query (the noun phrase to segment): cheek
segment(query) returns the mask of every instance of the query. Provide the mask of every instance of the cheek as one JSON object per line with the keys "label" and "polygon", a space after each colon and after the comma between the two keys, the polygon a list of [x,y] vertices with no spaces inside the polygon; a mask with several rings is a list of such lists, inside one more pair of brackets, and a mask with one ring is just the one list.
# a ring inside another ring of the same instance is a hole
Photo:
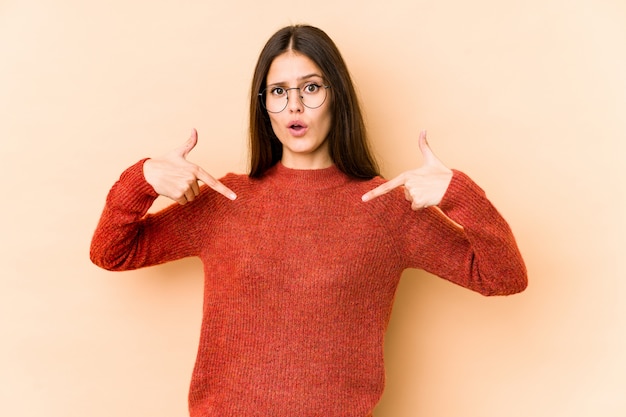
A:
{"label": "cheek", "polygon": [[324,136],[328,136],[329,133],[332,125],[332,118],[329,108],[325,113],[323,118],[323,122],[322,124],[324,131]]}
{"label": "cheek", "polygon": [[282,125],[277,117],[270,114],[269,119],[270,117],[270,123],[273,131],[276,136],[280,136],[279,135],[280,128]]}

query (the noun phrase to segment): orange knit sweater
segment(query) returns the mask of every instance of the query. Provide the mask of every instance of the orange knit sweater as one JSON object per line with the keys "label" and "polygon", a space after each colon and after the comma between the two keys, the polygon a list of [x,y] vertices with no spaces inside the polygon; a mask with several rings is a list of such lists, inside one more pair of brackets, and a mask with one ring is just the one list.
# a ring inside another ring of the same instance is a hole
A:
{"label": "orange knit sweater", "polygon": [[527,283],[525,267],[509,227],[485,196],[484,192],[467,176],[457,170],[439,207],[413,212],[399,189],[364,204],[361,195],[385,181],[379,178],[364,182],[348,178],[335,167],[319,170],[291,170],[278,163],[260,180],[230,173],[221,180],[239,196],[232,202],[205,186],[197,199],[183,207],[175,204],[155,214],[146,214],[157,195],[142,175],[142,161],[127,169],[111,190],[91,245],[92,262],[109,270],[129,270],[196,255],[203,260],[205,280],[203,317],[198,353],[190,387],[189,404],[191,417],[248,417],[369,416],[382,395],[384,384],[383,341],[399,279],[404,268],[420,268],[485,295],[505,295],[522,291]]}

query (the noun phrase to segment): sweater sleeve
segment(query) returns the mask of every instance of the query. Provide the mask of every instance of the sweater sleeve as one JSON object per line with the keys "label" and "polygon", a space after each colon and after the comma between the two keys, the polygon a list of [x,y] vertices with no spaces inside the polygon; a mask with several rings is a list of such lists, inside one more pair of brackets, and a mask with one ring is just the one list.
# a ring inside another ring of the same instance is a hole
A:
{"label": "sweater sleeve", "polygon": [[413,265],[462,286],[485,295],[508,295],[523,291],[527,285],[527,273],[525,265],[509,225],[487,198],[483,190],[464,173],[454,170],[451,182],[438,208],[430,208],[422,211],[423,221],[415,221],[414,216],[407,227],[409,233],[405,234],[405,255],[412,259]]}
{"label": "sweater sleeve", "polygon": [[184,221],[191,216],[189,212],[193,211],[192,204],[181,206],[174,204],[155,214],[146,214],[158,196],[152,187],[146,181],[143,175],[143,165],[145,159],[138,162],[124,171],[107,196],[105,206],[93,236],[90,249],[90,257],[93,263],[105,269],[118,271],[135,269],[158,264],[194,255],[195,250],[192,237],[194,233],[191,227],[192,222]]}

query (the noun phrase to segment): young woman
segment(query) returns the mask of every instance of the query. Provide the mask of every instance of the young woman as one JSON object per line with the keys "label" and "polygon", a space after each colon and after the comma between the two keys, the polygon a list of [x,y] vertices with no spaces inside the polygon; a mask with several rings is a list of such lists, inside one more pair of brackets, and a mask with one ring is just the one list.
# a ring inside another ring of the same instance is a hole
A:
{"label": "young woman", "polygon": [[[522,291],[527,285],[526,270],[509,226],[470,177],[441,163],[429,148],[424,131],[418,137],[425,164],[388,182],[382,179],[369,150],[358,101],[347,68],[333,41],[322,31],[311,26],[289,26],[273,34],[261,53],[253,77],[250,112],[250,174],[229,174],[219,181],[185,158],[198,142],[195,130],[183,146],[160,158],[142,160],[126,170],[110,192],[90,248],[93,263],[110,270],[130,270],[196,255],[203,260],[205,279],[203,318],[197,359],[191,382],[189,404],[191,417],[262,416],[370,416],[384,388],[383,343],[397,285],[404,268],[419,268],[485,295],[505,295]],[[178,202],[156,214],[146,214],[158,194]]]}

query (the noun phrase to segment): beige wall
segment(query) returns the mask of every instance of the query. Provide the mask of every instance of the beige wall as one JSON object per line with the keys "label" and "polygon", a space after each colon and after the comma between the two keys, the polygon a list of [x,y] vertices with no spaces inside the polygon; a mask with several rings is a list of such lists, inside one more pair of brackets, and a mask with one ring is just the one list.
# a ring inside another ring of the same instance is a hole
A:
{"label": "beige wall", "polygon": [[89,264],[88,245],[108,189],[124,168],[144,156],[157,155],[182,143],[193,126],[199,130],[200,143],[190,158],[216,175],[245,170],[247,97],[252,68],[262,44],[278,28],[289,23],[306,22],[322,27],[336,40],[352,71],[363,100],[374,145],[388,177],[420,164],[416,132],[428,128],[431,146],[449,166],[462,169],[479,182],[512,225],[529,268],[530,287],[515,297],[488,299],[418,271],[406,272],[400,287],[387,342],[388,387],[376,417],[554,417],[623,416],[626,411],[626,272],[622,254],[626,245],[625,157],[626,127],[626,4],[621,0],[423,0],[286,2],[282,1],[157,1],[1,0],[0,5],[0,211],[0,415],[16,417],[185,416],[187,388],[196,350],[201,309],[201,264],[194,259],[136,272],[109,273]]}

